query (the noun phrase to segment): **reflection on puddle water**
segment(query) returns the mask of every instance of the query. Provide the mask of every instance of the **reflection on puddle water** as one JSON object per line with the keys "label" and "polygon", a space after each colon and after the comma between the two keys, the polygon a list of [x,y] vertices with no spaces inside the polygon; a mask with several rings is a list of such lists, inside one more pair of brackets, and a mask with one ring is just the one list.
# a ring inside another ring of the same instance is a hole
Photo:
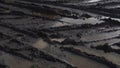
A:
{"label": "reflection on puddle water", "polygon": [[[102,51],[97,50],[89,48],[78,46],[79,47],[75,47],[75,49],[78,49],[84,52],[88,52],[86,53],[94,55],[101,57],[103,57],[109,61],[113,62],[114,63],[119,66],[120,66],[120,55],[115,53],[105,53]],[[102,66],[101,68],[103,68]]]}
{"label": "reflection on puddle water", "polygon": [[71,24],[59,22],[55,22],[52,26],[53,27],[57,27],[69,25]]}
{"label": "reflection on puddle water", "polygon": [[[67,25],[76,25],[76,24],[79,24],[80,25],[80,24],[100,24],[100,23],[104,22],[102,19],[108,19],[109,17],[106,17],[107,16],[91,17],[91,18],[81,18],[81,19],[73,19],[73,18],[63,18],[59,20],[60,22],[56,22],[52,25],[52,27],[68,26]],[[110,18],[114,20],[120,21],[120,19],[117,18]],[[100,19],[101,19],[101,20]]]}
{"label": "reflection on puddle water", "polygon": [[107,43],[109,43],[109,45],[111,45],[115,43],[118,43],[120,40],[120,39],[111,39],[109,40],[105,40],[96,42],[90,43],[90,45],[94,45],[95,46],[99,45],[103,45]]}
{"label": "reflection on puddle water", "polygon": [[101,0],[99,0],[90,0],[87,2],[97,2]]}
{"label": "reflection on puddle water", "polygon": [[52,19],[55,19],[60,18],[58,16],[53,14],[49,14],[41,13],[33,12],[32,15],[45,17]]}
{"label": "reflection on puddle water", "polygon": [[120,8],[120,5],[113,5],[111,6],[106,6],[106,8]]}
{"label": "reflection on puddle water", "polygon": [[62,22],[56,22],[52,27],[64,26],[68,25],[81,24],[94,24],[103,22],[103,21],[93,17],[89,18],[78,19],[68,18],[63,18],[59,20]]}
{"label": "reflection on puddle water", "polygon": [[84,3],[93,3],[101,1],[102,0],[84,0]]}
{"label": "reflection on puddle water", "polygon": [[95,41],[107,39],[112,38],[118,36],[119,36],[120,32],[120,31],[116,31],[114,32],[106,33],[96,34],[90,35],[86,35],[81,37],[81,40],[86,41]]}
{"label": "reflection on puddle water", "polygon": [[86,24],[86,23],[90,24],[94,24],[104,22],[99,20],[96,18],[92,17],[90,18],[84,18],[86,19],[82,18],[84,19],[79,19],[67,18],[63,18],[59,21],[61,21],[71,24]]}
{"label": "reflection on puddle water", "polygon": [[120,49],[120,47],[118,46],[111,46],[111,48],[116,49]]}
{"label": "reflection on puddle water", "polygon": [[43,49],[47,47],[48,45],[49,44],[42,39],[40,39],[36,41],[33,45],[33,47],[40,49]]}
{"label": "reflection on puddle water", "polygon": [[61,43],[62,42],[66,39],[63,38],[53,38],[55,39],[51,39],[51,41],[56,41]]}
{"label": "reflection on puddle water", "polygon": [[116,20],[120,22],[120,19],[116,18],[111,18],[114,20]]}
{"label": "reflection on puddle water", "polygon": [[97,62],[91,60],[77,55],[71,54],[67,52],[66,57],[67,57],[66,60],[75,65],[79,68],[108,68],[108,67],[104,65]]}
{"label": "reflection on puddle water", "polygon": [[[102,15],[101,19],[109,19],[111,17],[103,16]],[[120,19],[118,18],[111,18],[112,20],[116,20],[120,22]]]}

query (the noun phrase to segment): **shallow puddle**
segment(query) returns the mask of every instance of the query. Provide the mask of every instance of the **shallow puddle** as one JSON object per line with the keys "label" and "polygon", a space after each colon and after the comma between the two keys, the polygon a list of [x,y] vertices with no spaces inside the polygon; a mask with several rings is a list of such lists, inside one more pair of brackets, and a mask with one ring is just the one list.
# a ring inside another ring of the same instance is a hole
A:
{"label": "shallow puddle", "polygon": [[108,5],[110,6],[106,6],[106,8],[111,8],[109,9],[114,8],[120,8],[120,5],[110,5],[112,6]]}
{"label": "shallow puddle", "polygon": [[118,36],[119,36],[120,32],[120,31],[113,31],[115,32],[103,33],[95,34],[82,36],[81,39],[81,40],[86,41],[96,41],[108,39]]}
{"label": "shallow puddle", "polygon": [[33,47],[40,49],[43,49],[47,47],[48,45],[49,44],[42,39],[40,39],[36,41],[33,45]]}
{"label": "shallow puddle", "polygon": [[66,56],[66,60],[75,65],[79,68],[108,68],[108,67],[104,65],[99,63],[86,58],[76,55],[72,54],[67,52]]}
{"label": "shallow puddle", "polygon": [[[99,17],[102,19],[108,19],[111,17],[104,16]],[[120,23],[120,19],[118,18],[111,18],[113,20],[119,21]]]}
{"label": "shallow puddle", "polygon": [[96,18],[92,17],[90,18],[85,18],[79,19],[67,18],[63,18],[59,20],[62,21],[63,21],[63,23],[76,24],[94,24],[104,22]]}
{"label": "shallow puddle", "polygon": [[32,15],[44,17],[51,19],[57,19],[58,17],[59,16],[54,14],[52,15],[53,14],[49,14],[41,13],[33,12]]}
{"label": "shallow puddle", "polygon": [[111,46],[111,48],[116,49],[120,49],[120,47],[118,46]]}
{"label": "shallow puddle", "polygon": [[71,24],[59,22],[55,22],[52,26],[53,27],[58,27],[70,25]]}
{"label": "shallow puddle", "polygon": [[90,0],[87,2],[97,2],[102,0]]}
{"label": "shallow puddle", "polygon": [[92,42],[88,44],[93,46],[94,45],[95,46],[99,45],[103,45],[107,43],[110,45],[112,45],[112,44],[120,42],[120,39],[112,39],[108,40],[104,40],[96,42]]}
{"label": "shallow puddle", "polygon": [[59,20],[62,22],[56,22],[55,25],[54,23],[52,27],[66,26],[69,25],[84,24],[93,24],[102,23],[103,21],[93,17],[89,18],[83,18],[79,19],[67,18],[63,18]]}
{"label": "shallow puddle", "polygon": [[10,55],[4,52],[1,52],[0,50],[1,55],[0,56],[0,60],[2,60],[1,64],[2,63],[6,65],[11,67],[9,68],[30,68],[32,65],[32,63],[26,60],[22,59],[21,58]]}
{"label": "shallow puddle", "polygon": [[52,41],[56,41],[61,43],[62,42],[66,39],[63,38],[54,38],[50,40]]}
{"label": "shallow puddle", "polygon": [[119,66],[120,66],[120,55],[115,53],[110,52],[112,53],[105,53],[102,51],[89,48],[78,46],[79,47],[74,47],[74,48],[79,50],[83,52],[87,52],[88,54],[95,55],[101,57],[103,57],[109,61],[110,61]]}

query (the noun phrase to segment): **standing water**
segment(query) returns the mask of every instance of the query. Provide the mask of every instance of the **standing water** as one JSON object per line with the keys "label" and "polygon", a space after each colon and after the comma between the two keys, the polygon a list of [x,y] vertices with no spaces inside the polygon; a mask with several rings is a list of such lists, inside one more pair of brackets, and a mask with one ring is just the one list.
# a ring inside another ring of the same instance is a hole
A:
{"label": "standing water", "polygon": [[90,0],[87,2],[97,2],[101,0],[99,0]]}
{"label": "standing water", "polygon": [[43,49],[47,47],[48,46],[47,42],[46,42],[42,39],[40,39],[36,41],[33,45],[33,47],[40,49]]}

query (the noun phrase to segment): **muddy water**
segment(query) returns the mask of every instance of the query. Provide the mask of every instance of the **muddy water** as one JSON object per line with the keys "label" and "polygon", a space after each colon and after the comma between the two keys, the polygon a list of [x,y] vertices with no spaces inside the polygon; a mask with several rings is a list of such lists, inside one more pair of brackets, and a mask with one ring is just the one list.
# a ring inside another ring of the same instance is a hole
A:
{"label": "muddy water", "polygon": [[120,47],[118,46],[111,46],[111,48],[116,49],[120,49]]}
{"label": "muddy water", "polygon": [[120,66],[120,55],[115,53],[105,53],[102,51],[97,50],[93,49],[80,46],[76,47],[74,47],[74,48],[79,50],[83,52],[87,52],[89,54],[96,55],[97,56],[106,58],[107,60],[112,62],[117,65]]}
{"label": "muddy water", "polygon": [[118,39],[114,38],[116,39],[104,40],[96,42],[89,43],[89,45],[95,45],[93,46],[101,45],[105,45],[103,44],[108,43],[109,45],[113,45],[112,44],[120,42],[120,39]]}
{"label": "muddy water", "polygon": [[117,6],[117,4],[115,5],[110,5],[104,7],[106,8],[120,8],[120,7],[119,3]]}
{"label": "muddy water", "polygon": [[64,23],[60,22],[56,22],[51,26],[54,27],[58,27],[62,26],[71,25],[68,23]]}
{"label": "muddy water", "polygon": [[73,24],[87,24],[85,23],[90,24],[94,24],[104,22],[97,19],[98,18],[90,17],[92,18],[87,18],[79,19],[67,18],[63,18],[59,21],[62,21],[66,23]]}
{"label": "muddy water", "polygon": [[[51,50],[47,52],[53,53],[54,52],[54,54],[61,58],[61,59],[63,59],[71,64],[77,66],[77,68],[109,68],[103,64],[99,63],[90,59],[81,56],[79,56],[75,54],[66,51],[62,51],[63,52],[59,51],[61,49],[55,48],[55,47],[52,47],[52,51]],[[61,55],[66,55],[63,57]],[[68,45],[64,47],[70,46]],[[62,54],[60,55],[60,54]],[[48,50],[48,49],[47,49]]]}
{"label": "muddy water", "polygon": [[84,3],[95,3],[100,1],[102,0],[85,0]]}
{"label": "muddy water", "polygon": [[55,25],[54,23],[52,27],[56,27],[70,25],[83,24],[94,24],[103,22],[103,21],[93,17],[90,18],[83,18],[79,19],[67,18],[63,18],[59,20],[62,22],[56,22]]}
{"label": "muddy water", "polygon": [[45,17],[52,19],[57,19],[58,17],[58,15],[51,14],[47,14],[34,12],[33,11],[32,15]]}
{"label": "muddy water", "polygon": [[97,2],[102,0],[90,0],[87,2]]}
{"label": "muddy water", "polygon": [[81,40],[86,41],[96,41],[100,40],[109,39],[114,37],[119,36],[120,32],[119,30],[117,31],[106,33],[101,33],[97,34],[87,35],[81,37]]}
{"label": "muddy water", "polygon": [[75,65],[79,68],[108,68],[108,67],[104,65],[91,60],[77,55],[72,54],[67,52],[66,56],[66,60]]}
{"label": "muddy water", "polygon": [[106,8],[120,8],[120,5],[115,5],[117,6],[110,6]]}
{"label": "muddy water", "polygon": [[[99,17],[102,19],[108,19],[111,17],[104,16]],[[120,19],[118,18],[111,18],[113,20],[119,21],[120,23]]]}
{"label": "muddy water", "polygon": [[40,49],[43,49],[47,47],[48,45],[49,44],[42,39],[39,39],[36,41],[35,42],[33,45],[33,47]]}
{"label": "muddy water", "polygon": [[66,39],[64,38],[54,38],[50,40],[52,41],[56,41],[61,43],[62,42]]}
{"label": "muddy water", "polygon": [[6,64],[4,65],[10,66],[10,68],[30,68],[32,65],[32,63],[23,59],[21,59],[21,58],[10,55],[4,52],[1,52],[0,50],[1,55],[0,56],[0,62],[2,59],[2,63],[1,61],[0,63]]}

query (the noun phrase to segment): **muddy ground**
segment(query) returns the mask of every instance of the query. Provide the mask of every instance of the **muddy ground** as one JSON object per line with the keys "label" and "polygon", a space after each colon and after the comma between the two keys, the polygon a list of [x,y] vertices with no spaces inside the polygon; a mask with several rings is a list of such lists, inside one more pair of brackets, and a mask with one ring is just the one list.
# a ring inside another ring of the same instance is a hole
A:
{"label": "muddy ground", "polygon": [[69,0],[44,0],[0,0],[0,68],[120,68],[120,1],[118,0]]}

